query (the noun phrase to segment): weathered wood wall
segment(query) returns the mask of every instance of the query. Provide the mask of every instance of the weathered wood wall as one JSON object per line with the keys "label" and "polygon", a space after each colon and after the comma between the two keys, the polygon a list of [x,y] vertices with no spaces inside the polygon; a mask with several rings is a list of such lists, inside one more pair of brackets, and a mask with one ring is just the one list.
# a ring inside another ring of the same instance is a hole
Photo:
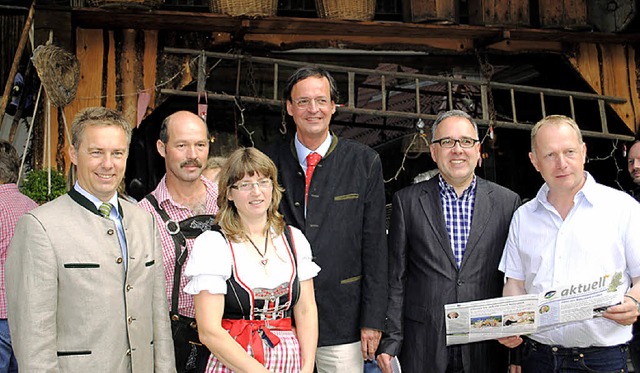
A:
{"label": "weathered wood wall", "polygon": [[638,80],[635,50],[631,45],[606,45],[587,43],[583,43],[578,45],[575,55],[568,58],[572,65],[590,85],[595,92],[599,94],[627,98],[627,103],[610,105],[618,115],[632,131],[637,132],[640,121],[640,97],[638,93]]}
{"label": "weathered wood wall", "polygon": [[[156,78],[158,49],[158,32],[143,30],[118,30],[76,29],[76,55],[80,63],[80,80],[75,99],[63,110],[69,126],[77,112],[84,108],[92,106],[104,106],[121,111],[132,125],[136,127],[138,115],[138,98],[140,93],[145,91],[150,95],[149,108],[155,107],[156,91]],[[65,143],[65,153],[69,145]]]}

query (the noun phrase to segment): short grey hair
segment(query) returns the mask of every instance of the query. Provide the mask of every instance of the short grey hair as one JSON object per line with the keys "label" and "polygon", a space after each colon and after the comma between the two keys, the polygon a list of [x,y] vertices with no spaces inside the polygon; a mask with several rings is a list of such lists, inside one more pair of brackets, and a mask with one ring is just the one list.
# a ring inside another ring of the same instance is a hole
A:
{"label": "short grey hair", "polygon": [[466,119],[473,125],[476,134],[476,138],[479,139],[479,133],[477,124],[471,116],[465,112],[461,110],[450,110],[442,113],[437,117],[432,126],[431,131],[432,136],[431,137],[431,142],[435,141],[435,135],[437,127],[440,123],[446,119],[453,117],[458,117]]}

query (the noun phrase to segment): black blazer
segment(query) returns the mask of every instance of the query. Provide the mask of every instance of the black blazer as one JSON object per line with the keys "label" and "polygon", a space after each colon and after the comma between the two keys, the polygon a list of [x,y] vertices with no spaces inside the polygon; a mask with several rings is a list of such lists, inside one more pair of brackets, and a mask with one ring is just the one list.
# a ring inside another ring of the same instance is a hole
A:
{"label": "black blazer", "polygon": [[319,323],[319,346],[328,346],[355,342],[360,340],[360,329],[364,327],[380,330],[384,328],[387,297],[387,249],[385,233],[385,197],[381,162],[378,154],[363,144],[333,135],[332,142],[328,152],[315,169],[309,190],[307,215],[304,214],[305,175],[299,163],[293,142],[281,144],[268,153],[278,168],[278,181],[286,189],[279,207],[288,223],[302,230],[311,245],[314,260],[322,269],[314,280]]}
{"label": "black blazer", "polygon": [[[502,296],[503,274],[497,269],[505,244],[512,215],[520,203],[520,198],[514,192],[478,177],[474,209],[469,237],[460,269],[456,267],[455,259],[450,245],[439,194],[438,176],[429,180],[403,189],[394,195],[389,235],[389,297],[386,332],[378,352],[385,352],[393,356],[399,356],[404,373],[445,372],[447,365],[447,356],[444,305],[448,304]],[[465,373],[499,372],[506,368],[506,349],[495,340],[462,345],[462,354]]]}

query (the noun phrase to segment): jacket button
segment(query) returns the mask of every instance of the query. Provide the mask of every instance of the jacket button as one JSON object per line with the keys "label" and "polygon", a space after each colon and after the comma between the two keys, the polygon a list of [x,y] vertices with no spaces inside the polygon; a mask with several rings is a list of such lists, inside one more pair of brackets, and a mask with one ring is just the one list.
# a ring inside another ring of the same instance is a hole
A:
{"label": "jacket button", "polygon": [[113,235],[115,233],[113,229],[108,229],[107,234],[109,235]]}
{"label": "jacket button", "polygon": [[464,283],[464,281],[460,280],[458,280],[457,283],[458,286],[462,286]]}
{"label": "jacket button", "polygon": [[133,324],[131,323],[137,319],[131,316],[130,315],[127,319],[128,324]]}
{"label": "jacket button", "polygon": [[177,321],[181,318],[177,315],[175,314],[171,316],[171,318],[173,321]]}
{"label": "jacket button", "polygon": [[127,356],[131,356],[131,349],[127,349],[126,354]]}
{"label": "jacket button", "polygon": [[296,207],[300,207],[301,203],[300,205],[300,202],[294,202],[294,206]]}
{"label": "jacket button", "polygon": [[123,263],[123,259],[122,257],[118,257],[116,260],[116,263],[119,264]]}
{"label": "jacket button", "polygon": [[127,284],[126,289],[126,291],[129,291],[133,289],[133,287],[129,284]]}

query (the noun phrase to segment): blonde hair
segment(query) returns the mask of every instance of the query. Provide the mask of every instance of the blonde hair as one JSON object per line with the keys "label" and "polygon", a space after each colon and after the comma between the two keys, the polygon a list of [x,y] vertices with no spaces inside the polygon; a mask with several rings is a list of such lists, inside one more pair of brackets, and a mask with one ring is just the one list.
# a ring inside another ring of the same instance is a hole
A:
{"label": "blonde hair", "polygon": [[265,228],[265,234],[271,226],[277,235],[283,234],[285,223],[283,217],[278,211],[279,204],[284,190],[278,183],[276,166],[270,158],[255,148],[239,148],[230,155],[219,173],[219,182],[218,201],[219,209],[216,221],[230,240],[237,242],[242,241],[247,235],[234,203],[228,199],[231,187],[238,181],[243,179],[246,175],[251,176],[258,174],[272,180],[273,186],[271,202],[267,210],[267,224]]}
{"label": "blonde hair", "polygon": [[576,122],[572,118],[562,115],[550,115],[545,117],[535,124],[531,132],[531,152],[535,155],[535,139],[539,131],[542,126],[548,124],[552,124],[558,126],[565,124],[571,127],[576,133],[578,138],[579,144],[583,143],[582,135],[579,127]]}

